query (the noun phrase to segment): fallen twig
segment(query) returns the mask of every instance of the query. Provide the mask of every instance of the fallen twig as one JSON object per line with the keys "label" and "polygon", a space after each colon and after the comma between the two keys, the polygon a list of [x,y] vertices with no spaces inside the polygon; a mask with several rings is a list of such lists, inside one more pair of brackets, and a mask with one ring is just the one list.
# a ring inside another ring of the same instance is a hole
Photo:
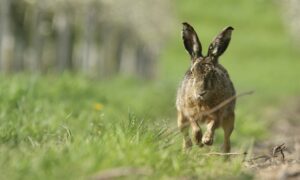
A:
{"label": "fallen twig", "polygon": [[240,97],[250,95],[254,93],[254,91],[249,91],[247,92],[241,93],[237,95],[234,95],[227,99],[222,102],[216,106],[211,109],[207,111],[200,112],[202,116],[208,115],[212,113],[213,113],[226,105],[232,101]]}
{"label": "fallen twig", "polygon": [[202,155],[210,156],[214,155],[218,156],[222,156],[237,155],[247,155],[247,152],[239,153],[233,153],[235,152],[229,153],[224,153],[214,152],[210,152],[212,153],[207,153]]}
{"label": "fallen twig", "polygon": [[[234,95],[227,99],[223,101],[214,107],[209,110],[205,111],[201,111],[199,112],[199,116],[205,116],[213,113],[220,109],[232,101],[240,97],[250,95],[254,93],[254,91],[246,91],[248,92],[244,92],[237,95]],[[187,122],[182,124],[182,127],[186,127],[190,125],[190,122]],[[172,129],[169,131],[172,132],[178,129],[176,128]]]}
{"label": "fallen twig", "polygon": [[[263,157],[264,161],[263,163],[264,163],[268,161],[273,159],[273,158],[277,157],[277,153],[279,153],[280,152],[282,156],[282,160],[284,161],[285,160],[285,156],[283,151],[286,150],[286,146],[284,146],[284,142],[283,144],[276,146],[272,149],[272,154],[270,155],[261,155],[244,161],[247,162],[254,163],[255,160],[262,159]],[[262,163],[257,163],[257,165],[261,165]]]}
{"label": "fallen twig", "polygon": [[264,158],[265,162],[266,161],[272,158],[271,156],[265,155],[261,155],[247,160],[245,161],[249,162],[253,162],[255,160]]}
{"label": "fallen twig", "polygon": [[273,148],[272,155],[273,157],[277,157],[276,153],[277,154],[279,152],[280,152],[282,156],[282,160],[284,161],[285,160],[285,156],[283,151],[286,150],[286,146],[283,145],[285,145],[283,142],[283,144],[276,146]]}

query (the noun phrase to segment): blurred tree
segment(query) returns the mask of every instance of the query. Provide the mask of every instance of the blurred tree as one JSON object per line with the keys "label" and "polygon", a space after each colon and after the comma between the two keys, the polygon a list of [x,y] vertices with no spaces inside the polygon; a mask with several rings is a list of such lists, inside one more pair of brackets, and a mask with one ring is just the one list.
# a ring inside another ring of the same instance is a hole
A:
{"label": "blurred tree", "polygon": [[13,35],[11,31],[11,19],[10,15],[11,5],[11,1],[9,0],[3,0],[0,2],[1,8],[1,19],[0,24],[1,22],[1,26],[0,49],[0,65],[1,71],[5,72],[9,72],[12,68],[13,60],[14,43],[14,39]]}
{"label": "blurred tree", "polygon": [[281,0],[281,4],[284,20],[284,22],[293,39],[294,43],[300,44],[300,6],[300,1],[298,0]]}
{"label": "blurred tree", "polygon": [[156,0],[149,1],[127,0],[118,0],[114,1],[104,0],[88,0],[84,1],[78,0],[1,0],[1,18],[0,37],[1,47],[0,70],[3,72],[10,72],[22,70],[36,72],[42,72],[52,71],[61,72],[65,70],[81,71],[90,75],[98,77],[107,77],[119,74],[135,75],[146,78],[154,78],[156,71],[156,60],[162,48],[163,44],[171,29],[173,20],[169,2]]}

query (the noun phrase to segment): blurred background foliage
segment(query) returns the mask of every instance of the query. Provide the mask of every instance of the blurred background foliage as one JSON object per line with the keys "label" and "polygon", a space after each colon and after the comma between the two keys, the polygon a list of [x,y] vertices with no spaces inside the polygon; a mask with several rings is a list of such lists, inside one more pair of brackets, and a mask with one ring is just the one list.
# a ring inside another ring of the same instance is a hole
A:
{"label": "blurred background foliage", "polygon": [[170,6],[168,1],[138,1],[130,0],[120,1],[98,0],[89,0],[85,1],[77,0],[57,0],[53,1],[43,0],[2,0],[1,5],[1,72],[12,72],[25,71],[46,73],[50,71],[61,72],[66,70],[80,72],[97,77],[108,77],[116,74],[137,75],[147,78],[151,78],[155,76],[157,66],[156,62],[165,40],[171,30],[174,20]]}
{"label": "blurred background foliage", "polygon": [[[95,0],[57,0],[53,1],[45,0],[2,0],[1,4],[0,39],[1,43],[0,72],[11,73],[22,71],[43,73],[52,72],[61,72],[65,71],[82,72],[93,77],[110,77],[117,74],[142,77],[150,79],[156,77],[163,71],[175,67],[166,67],[162,69],[160,65],[161,55],[171,59],[171,52],[165,50],[166,43],[173,34],[172,44],[182,51],[182,47],[179,42],[180,21],[191,21],[196,27],[200,34],[201,40],[205,42],[205,48],[211,38],[216,34],[218,29],[229,24],[236,27],[235,38],[229,59],[235,59],[242,63],[248,59],[265,59],[260,63],[267,63],[268,59],[280,59],[286,56],[285,48],[291,42],[295,44],[299,43],[299,2],[295,0],[278,0],[274,1],[256,0],[256,6],[246,1],[239,2],[231,1],[227,4],[219,1],[215,1],[222,6],[218,7],[211,3],[199,1],[195,2],[175,2],[154,0],[146,1],[127,0],[123,1]],[[279,34],[288,32],[292,38]],[[173,56],[182,55],[174,51]],[[256,47],[255,51],[248,47]],[[181,57],[177,59],[186,59],[186,57]],[[272,6],[272,12],[268,10]],[[256,18],[252,18],[255,14]]]}

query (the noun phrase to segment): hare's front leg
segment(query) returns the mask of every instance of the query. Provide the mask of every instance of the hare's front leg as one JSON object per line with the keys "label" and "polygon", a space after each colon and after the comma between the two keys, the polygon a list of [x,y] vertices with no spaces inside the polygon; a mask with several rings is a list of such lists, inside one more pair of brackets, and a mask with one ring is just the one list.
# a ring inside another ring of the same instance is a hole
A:
{"label": "hare's front leg", "polygon": [[217,126],[217,119],[215,118],[212,119],[211,118],[207,125],[207,129],[202,139],[202,143],[206,145],[211,145],[213,144],[214,134],[215,130]]}
{"label": "hare's front leg", "polygon": [[191,147],[192,146],[192,142],[189,136],[189,130],[190,124],[187,118],[180,112],[178,112],[178,127],[183,136],[183,149],[187,149]]}

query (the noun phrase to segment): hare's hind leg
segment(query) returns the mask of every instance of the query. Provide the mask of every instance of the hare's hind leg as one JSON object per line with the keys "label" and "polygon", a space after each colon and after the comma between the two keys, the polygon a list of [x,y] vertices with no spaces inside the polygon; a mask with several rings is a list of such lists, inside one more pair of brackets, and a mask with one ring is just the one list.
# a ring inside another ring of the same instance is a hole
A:
{"label": "hare's hind leg", "polygon": [[222,127],[224,131],[224,138],[223,151],[226,153],[230,152],[231,146],[230,141],[230,137],[232,132],[234,128],[234,120],[235,116],[234,113],[231,113],[230,115],[226,117],[227,118],[223,120]]}
{"label": "hare's hind leg", "polygon": [[183,149],[187,149],[191,147],[192,146],[192,142],[189,136],[189,131],[190,123],[186,117],[180,112],[178,112],[178,127],[183,136]]}

